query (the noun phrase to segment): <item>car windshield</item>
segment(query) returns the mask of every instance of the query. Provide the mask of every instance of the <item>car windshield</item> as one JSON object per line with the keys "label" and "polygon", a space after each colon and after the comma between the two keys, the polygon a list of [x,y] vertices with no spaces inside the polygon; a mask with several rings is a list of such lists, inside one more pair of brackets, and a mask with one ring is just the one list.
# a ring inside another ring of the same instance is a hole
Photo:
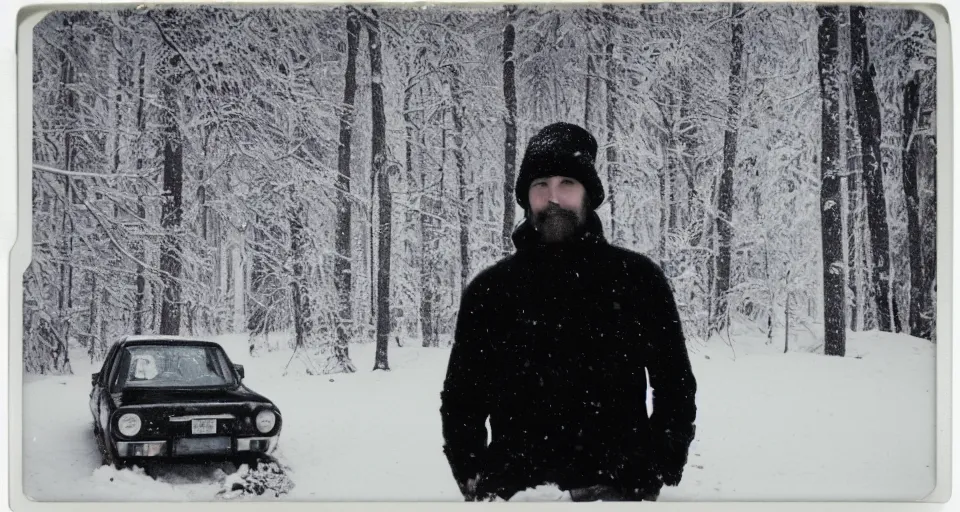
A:
{"label": "car windshield", "polygon": [[219,347],[180,345],[140,345],[127,347],[121,358],[116,388],[143,388],[231,386],[235,384],[235,378],[223,351]]}

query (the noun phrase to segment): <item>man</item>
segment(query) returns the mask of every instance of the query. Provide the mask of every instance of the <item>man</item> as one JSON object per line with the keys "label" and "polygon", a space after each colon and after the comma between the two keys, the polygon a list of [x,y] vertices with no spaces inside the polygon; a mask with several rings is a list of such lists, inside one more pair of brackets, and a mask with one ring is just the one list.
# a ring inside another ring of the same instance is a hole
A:
{"label": "man", "polygon": [[[462,297],[451,354],[441,396],[444,451],[466,501],[508,499],[517,492],[543,484],[554,484],[577,500],[656,500],[663,485],[678,486],[694,434],[696,383],[691,369],[677,310],[668,282],[659,267],[645,256],[608,244],[595,210],[606,196],[594,165],[598,145],[593,136],[578,126],[559,122],[544,128],[530,140],[519,171],[515,197],[525,211],[525,219],[512,236],[517,252],[483,271],[468,285]],[[652,417],[646,416],[646,368],[655,391]],[[490,420],[492,440],[489,444],[485,421]]]}

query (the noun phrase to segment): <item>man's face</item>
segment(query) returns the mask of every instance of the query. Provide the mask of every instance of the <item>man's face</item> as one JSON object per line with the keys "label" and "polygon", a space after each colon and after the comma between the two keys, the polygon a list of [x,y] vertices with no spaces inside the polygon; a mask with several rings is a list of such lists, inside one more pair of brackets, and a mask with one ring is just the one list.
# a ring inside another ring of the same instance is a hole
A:
{"label": "man's face", "polygon": [[545,242],[551,243],[564,241],[570,239],[576,232],[577,228],[585,222],[586,218],[585,198],[586,194],[585,188],[577,179],[561,176],[552,176],[534,180],[531,184],[529,191],[529,202],[533,224]]}

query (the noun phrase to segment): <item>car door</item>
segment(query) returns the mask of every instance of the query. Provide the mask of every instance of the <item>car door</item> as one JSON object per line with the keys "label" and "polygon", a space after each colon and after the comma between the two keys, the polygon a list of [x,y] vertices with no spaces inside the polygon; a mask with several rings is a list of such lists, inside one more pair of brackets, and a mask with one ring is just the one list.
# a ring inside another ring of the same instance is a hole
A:
{"label": "car door", "polygon": [[114,344],[109,350],[99,373],[98,378],[94,381],[90,395],[90,408],[94,421],[103,428],[100,411],[102,406],[105,405],[103,402],[106,392],[107,385],[116,354],[118,350],[118,344]]}

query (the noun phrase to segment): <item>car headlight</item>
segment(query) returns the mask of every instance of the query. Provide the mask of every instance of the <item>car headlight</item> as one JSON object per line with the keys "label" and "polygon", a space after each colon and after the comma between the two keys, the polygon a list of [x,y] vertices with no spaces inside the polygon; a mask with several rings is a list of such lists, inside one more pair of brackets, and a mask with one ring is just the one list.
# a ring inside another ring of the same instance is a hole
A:
{"label": "car headlight", "polygon": [[140,432],[142,424],[140,417],[136,414],[132,413],[126,413],[119,418],[118,425],[120,433],[127,437],[131,437],[136,435]]}
{"label": "car headlight", "polygon": [[276,423],[276,414],[270,410],[263,410],[257,414],[255,424],[260,433],[266,433],[272,430]]}

